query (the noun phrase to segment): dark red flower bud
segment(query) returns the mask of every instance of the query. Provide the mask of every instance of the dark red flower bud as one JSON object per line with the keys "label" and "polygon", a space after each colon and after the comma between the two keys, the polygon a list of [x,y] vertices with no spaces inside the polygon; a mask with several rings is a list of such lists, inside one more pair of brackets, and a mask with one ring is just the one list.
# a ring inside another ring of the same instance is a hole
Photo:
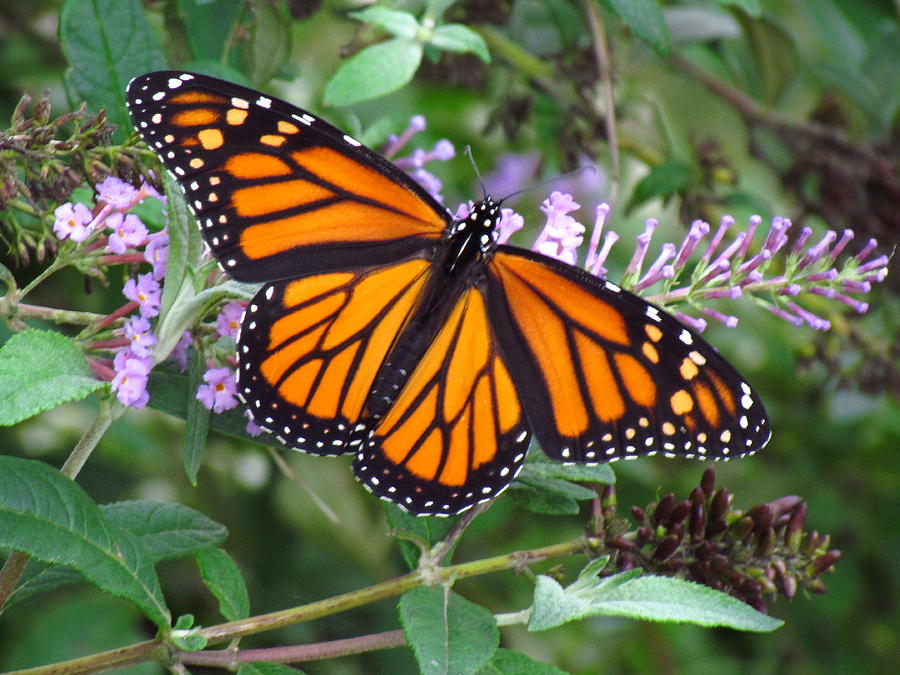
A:
{"label": "dark red flower bud", "polygon": [[637,523],[642,524],[646,521],[646,514],[644,510],[637,506],[632,506],[631,511],[632,515]]}
{"label": "dark red flower bud", "polygon": [[705,511],[700,503],[692,502],[689,524],[689,531],[693,540],[698,540],[703,538],[706,527]]}
{"label": "dark red flower bud", "polygon": [[666,521],[666,526],[670,528],[677,524],[682,523],[690,513],[691,506],[691,502],[685,499],[684,501],[678,502],[671,511]]}
{"label": "dark red flower bud", "polygon": [[716,491],[713,496],[710,505],[708,517],[710,521],[714,521],[724,517],[726,514],[733,498],[734,497],[723,488]]}
{"label": "dark red flower bud", "polygon": [[675,498],[673,493],[668,493],[662,497],[656,506],[652,518],[653,525],[659,525],[665,522],[675,505]]}
{"label": "dark red flower bud", "polygon": [[711,497],[715,488],[716,475],[714,469],[708,467],[704,472],[699,486],[707,497]]}
{"label": "dark red flower bud", "polygon": [[666,560],[676,552],[681,540],[677,537],[673,535],[669,535],[662,540],[657,547],[652,557],[653,560],[659,561]]}
{"label": "dark red flower bud", "polygon": [[841,550],[832,550],[819,556],[811,563],[808,569],[808,573],[811,578],[815,578],[816,577],[833,566],[841,556]]}

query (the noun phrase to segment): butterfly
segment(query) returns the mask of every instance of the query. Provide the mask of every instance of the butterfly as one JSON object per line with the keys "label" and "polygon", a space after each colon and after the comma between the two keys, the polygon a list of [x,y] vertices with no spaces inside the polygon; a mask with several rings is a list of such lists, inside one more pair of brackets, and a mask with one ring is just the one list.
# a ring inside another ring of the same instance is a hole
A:
{"label": "butterfly", "polygon": [[137,131],[180,185],[208,244],[224,270],[238,281],[264,283],[243,314],[238,342],[237,388],[254,421],[288,446],[321,456],[354,453],[353,471],[368,490],[415,515],[452,515],[501,494],[522,468],[532,436],[550,458],[566,463],[593,464],[654,454],[722,460],[755,452],[767,443],[771,429],[759,397],[729,363],[693,331],[658,308],[610,282],[540,254],[495,242],[501,206],[489,197],[475,204],[468,217],[457,220],[404,172],[350,136],[308,112],[256,91],[203,75],[181,72],[151,72],[130,81],[126,102]]}

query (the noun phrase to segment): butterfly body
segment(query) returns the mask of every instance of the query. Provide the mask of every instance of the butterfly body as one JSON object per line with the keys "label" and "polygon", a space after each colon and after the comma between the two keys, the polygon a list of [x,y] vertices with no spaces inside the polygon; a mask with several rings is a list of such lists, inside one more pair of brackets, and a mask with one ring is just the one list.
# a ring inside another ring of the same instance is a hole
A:
{"label": "butterfly body", "polygon": [[180,184],[214,254],[228,273],[240,280],[266,283],[247,306],[238,343],[238,389],[255,421],[289,446],[324,456],[353,452],[356,477],[372,492],[418,515],[451,515],[501,493],[521,469],[532,435],[553,460],[590,464],[649,455],[725,459],[757,451],[769,438],[769,425],[760,401],[739,374],[708,344],[669,315],[611,283],[556,260],[494,241],[500,206],[488,198],[476,204],[467,218],[456,220],[407,175],[333,126],[291,105],[237,85],[190,73],[162,72],[140,76],[129,85],[127,102],[137,128]]}

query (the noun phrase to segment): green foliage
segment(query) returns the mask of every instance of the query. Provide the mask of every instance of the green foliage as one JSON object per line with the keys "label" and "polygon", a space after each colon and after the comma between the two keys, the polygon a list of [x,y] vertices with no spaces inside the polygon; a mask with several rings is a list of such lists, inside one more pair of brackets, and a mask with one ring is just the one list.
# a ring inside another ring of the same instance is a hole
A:
{"label": "green foliage", "polygon": [[68,401],[80,400],[98,390],[107,388],[105,384],[92,377],[82,353],[72,341],[57,332],[38,330],[27,330],[15,335],[0,347],[0,425],[12,425]]}
{"label": "green foliage", "polygon": [[[282,447],[271,435],[250,437],[241,407],[211,416],[194,398],[206,359],[234,352],[229,340],[209,341],[215,309],[227,300],[252,298],[256,287],[221,279],[176,184],[132,137],[122,93],[131,76],[166,66],[204,72],[273,93],[327,116],[322,104],[355,108],[330,114],[359,138],[387,139],[411,114],[425,114],[429,127],[416,141],[424,150],[440,137],[471,146],[485,174],[507,153],[538,153],[541,167],[514,190],[588,162],[599,169],[600,181],[573,189],[587,229],[595,203],[619,194],[607,225],[631,240],[650,215],[672,230],[695,219],[783,215],[819,230],[858,227],[851,254],[870,237],[893,236],[898,204],[895,138],[900,104],[900,33],[895,8],[884,2],[755,0],[456,3],[451,0],[374,4],[354,13],[328,3],[301,17],[298,3],[188,0],[144,4],[135,0],[11,0],[3,6],[0,113],[13,121],[0,135],[0,244],[3,248],[0,351],[0,550],[24,566],[5,602],[0,632],[0,669],[26,668],[146,642],[148,618],[159,630],[159,643],[132,672],[155,673],[173,649],[219,651],[221,622],[279,616],[262,637],[242,632],[240,650],[276,644],[331,648],[333,639],[386,635],[402,626],[407,647],[362,652],[315,664],[316,672],[560,673],[688,671],[889,671],[897,651],[895,576],[900,485],[896,339],[900,326],[896,287],[871,297],[872,316],[856,318],[807,293],[802,300],[833,323],[831,333],[816,337],[743,304],[740,329],[711,336],[761,391],[776,433],[765,454],[720,468],[720,476],[741,497],[717,512],[715,493],[702,496],[703,512],[726,530],[702,533],[696,517],[661,513],[696,484],[697,464],[649,460],[608,468],[529,461],[503,498],[455,518],[416,518],[375,501],[351,479],[346,462],[284,455],[284,476],[259,446]],[[109,267],[100,248],[86,250],[56,239],[52,209],[72,197],[91,205],[94,185],[111,173],[136,183],[140,176],[162,179],[168,203],[149,199],[131,209],[156,233],[166,226],[170,242],[147,410],[129,411],[99,439],[90,435],[98,403],[108,412],[110,386],[96,376],[112,359],[95,344],[121,339],[121,320],[97,328],[121,302],[121,281],[143,267],[136,260]],[[739,541],[750,558],[765,558],[773,574],[746,573],[755,594],[786,595],[802,570],[842,558],[834,575],[811,569],[793,602],[774,602],[768,618],[728,595],[665,574],[688,574],[704,542]],[[472,196],[471,166],[459,158],[442,173],[448,207]],[[765,526],[769,511],[736,505],[770,501],[782,494],[802,494],[806,502]],[[192,348],[187,374],[165,360],[189,327],[210,352]],[[605,98],[599,43],[586,9],[594,7],[605,40],[612,100]],[[801,268],[802,250],[777,271],[789,275],[828,274],[829,260]],[[240,664],[239,673],[282,675],[297,669],[261,661]],[[67,449],[97,447],[75,482]],[[826,535],[797,535],[790,522],[808,507],[808,522]],[[616,498],[624,505],[654,503],[633,511],[637,526],[611,514]],[[614,276],[629,262],[621,243],[608,262]],[[655,573],[617,572],[616,562],[643,564]],[[544,195],[540,188],[519,198],[523,212]],[[596,558],[573,581],[580,551]],[[33,103],[18,96],[47,88],[49,95]],[[508,610],[501,643],[494,613]],[[706,631],[697,626],[725,626],[746,632]],[[63,105],[67,97],[73,112],[51,120]],[[622,157],[614,168],[611,143]]]}
{"label": "green foliage", "polygon": [[533,608],[528,624],[529,630],[542,631],[590,616],[618,616],[653,621],[691,623],[707,627],[722,626],[739,630],[767,632],[780,628],[783,622],[756,611],[744,603],[726,594],[698,584],[674,578],[654,576],[642,576],[639,569],[604,577],[596,577],[597,572],[607,563],[608,558],[595,560],[580,573],[578,579],[565,589],[551,577],[540,575],[537,580]]}
{"label": "green foliage", "polygon": [[105,109],[112,122],[119,126],[119,138],[124,138],[124,132],[130,125],[121,92],[132,77],[140,73],[164,68],[165,64],[162,52],[145,17],[139,0],[66,0],[60,12],[59,34],[62,48],[70,67],[66,74],[66,84],[72,101],[86,101],[92,110]]}
{"label": "green foliage", "polygon": [[401,598],[399,604],[399,615],[406,637],[414,652],[421,672],[428,675],[448,675],[452,673],[475,672],[487,663],[499,646],[499,633],[493,615],[486,609],[469,601],[444,587],[420,587],[407,592]]}

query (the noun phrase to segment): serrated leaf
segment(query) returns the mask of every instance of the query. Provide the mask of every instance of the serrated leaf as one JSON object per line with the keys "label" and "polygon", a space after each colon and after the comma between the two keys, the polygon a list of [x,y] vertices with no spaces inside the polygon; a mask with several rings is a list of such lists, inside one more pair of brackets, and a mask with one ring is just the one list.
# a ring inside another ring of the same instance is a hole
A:
{"label": "serrated leaf", "polygon": [[165,68],[165,58],[138,0],[66,0],[61,9],[59,19],[59,37],[62,50],[70,66],[66,74],[66,84],[73,102],[87,102],[89,109],[95,112],[105,108],[109,119],[119,127],[117,136],[122,141],[131,125],[124,101],[125,87],[131,78],[142,73]]}
{"label": "serrated leaf", "polygon": [[695,583],[674,578],[648,575],[634,578],[634,571],[603,578],[581,577],[567,589],[551,578],[540,574],[535,589],[534,601],[528,628],[533,631],[545,630],[576,620],[592,616],[619,616],[650,621],[688,623],[709,627],[718,626],[754,632],[769,632],[781,626],[783,622],[756,611],[748,605],[726,594]]}
{"label": "serrated leaf", "polygon": [[[100,506],[104,519],[115,524],[137,536],[155,563],[188,555],[199,549],[222,543],[227,536],[226,528],[189,507],[179,504],[148,501],[126,501]],[[85,582],[84,576],[74,569],[60,565],[49,565],[32,557],[28,564],[7,604],[9,606],[29,597],[62,587]]]}
{"label": "serrated leaf", "polygon": [[598,495],[595,491],[564,479],[554,478],[547,478],[528,473],[523,470],[516,479],[520,487],[525,486],[538,490],[580,501],[591,499]]}
{"label": "serrated leaf", "polygon": [[76,483],[43,462],[0,456],[0,547],[18,550],[45,562],[71,566],[96,586],[112,594],[133,601],[158,627],[165,628],[169,623],[169,615],[153,565],[154,561],[138,538],[126,530],[104,520],[100,509]]}
{"label": "serrated leaf", "polygon": [[667,55],[669,51],[669,37],[664,17],[658,0],[604,0],[605,4],[625,23],[632,32],[647,43],[661,56]]}
{"label": "serrated leaf", "polygon": [[565,672],[551,665],[537,661],[522,653],[509,649],[499,648],[487,663],[475,675],[566,675]]}
{"label": "serrated leaf", "polygon": [[445,24],[434,29],[429,44],[444,50],[463,53],[473,53],[485,63],[490,63],[490,55],[486,44],[481,36],[462,24]]}
{"label": "serrated leaf", "polygon": [[224,526],[201,513],[182,504],[158,502],[149,500],[132,500],[101,506],[105,520],[114,523],[139,537],[142,543],[155,562],[178,558],[223,542],[229,533]]}
{"label": "serrated leaf", "polygon": [[400,89],[411,80],[421,61],[422,55],[422,45],[415,41],[403,38],[396,38],[367,47],[356,54],[341,66],[325,87],[324,100],[327,105],[348,105],[381,96]]}
{"label": "serrated leaf", "polygon": [[186,476],[193,487],[197,485],[197,476],[205,450],[211,415],[210,411],[198,400],[196,395],[199,387],[204,381],[205,363],[200,353],[193,349],[189,351],[188,370],[188,386],[186,406],[186,421],[184,439],[184,465]]}
{"label": "serrated leaf", "polygon": [[637,208],[653,198],[662,197],[667,197],[682,190],[691,184],[695,176],[693,168],[687,164],[678,160],[669,160],[652,168],[650,172],[639,181],[635,188],[628,206],[629,211]]}
{"label": "serrated leaf", "polygon": [[407,12],[394,10],[379,6],[372,6],[361,10],[348,13],[351,18],[376,26],[398,37],[414,39],[420,28],[419,23],[413,15]]}
{"label": "serrated leaf", "polygon": [[419,587],[404,593],[399,602],[399,614],[406,638],[412,648],[421,672],[426,675],[444,675],[477,671],[492,657],[499,644],[499,634],[493,614],[485,608],[473,603],[444,587]]}
{"label": "serrated leaf", "polygon": [[0,349],[0,426],[9,426],[66,402],[83,399],[91,393],[109,386],[92,376],[82,353],[70,339],[57,332],[34,329],[28,329],[12,336]]}
{"label": "serrated leaf", "polygon": [[237,671],[237,675],[303,675],[304,671],[281,664],[259,661],[256,662],[244,663],[240,665]]}
{"label": "serrated leaf", "polygon": [[224,551],[218,548],[209,547],[196,552],[194,556],[204,583],[218,600],[220,612],[226,619],[231,620],[246,618],[249,614],[249,599],[247,589],[242,575],[235,561]]}

